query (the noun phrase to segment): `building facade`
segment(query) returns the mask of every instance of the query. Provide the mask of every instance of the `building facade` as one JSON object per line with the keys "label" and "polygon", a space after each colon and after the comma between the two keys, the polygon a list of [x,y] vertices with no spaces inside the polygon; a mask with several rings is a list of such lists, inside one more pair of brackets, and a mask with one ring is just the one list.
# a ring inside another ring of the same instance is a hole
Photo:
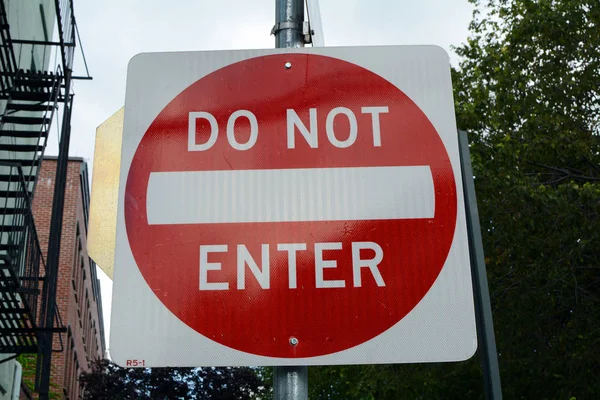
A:
{"label": "building facade", "polygon": [[[56,301],[60,314],[67,329],[63,352],[54,354],[52,363],[51,382],[52,392],[62,395],[64,399],[79,399],[78,377],[83,372],[88,372],[92,361],[103,357],[106,349],[105,344],[100,282],[96,274],[96,266],[87,253],[86,235],[89,215],[89,181],[87,164],[82,158],[70,158],[68,164],[63,221]],[[35,192],[33,203],[33,213],[43,255],[47,254],[57,162],[56,157],[44,157]]]}

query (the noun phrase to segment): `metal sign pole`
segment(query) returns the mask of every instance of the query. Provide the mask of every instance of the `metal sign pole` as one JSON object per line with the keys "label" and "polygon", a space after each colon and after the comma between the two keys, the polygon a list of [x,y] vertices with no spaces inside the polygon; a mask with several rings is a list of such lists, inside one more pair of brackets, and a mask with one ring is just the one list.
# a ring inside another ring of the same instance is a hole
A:
{"label": "metal sign pole", "polygon": [[274,387],[274,400],[308,400],[308,368],[305,366],[286,366],[284,367],[274,367],[274,373],[273,377]]}
{"label": "metal sign pole", "polygon": [[303,31],[304,19],[304,0],[276,0],[276,20],[272,32],[275,36],[275,40],[276,48],[293,48],[304,47],[305,44]]}
{"label": "metal sign pole", "polygon": [[493,322],[483,248],[472,169],[471,165],[468,140],[466,132],[459,130],[459,149],[463,174],[463,184],[468,232],[475,305],[477,332],[484,378],[485,395],[487,400],[502,400],[502,394]]}
{"label": "metal sign pole", "polygon": [[[275,36],[275,43],[277,48],[293,48],[304,47],[304,37],[303,33],[304,15],[304,0],[276,0],[276,20],[272,32]],[[274,384],[274,400],[308,400],[308,368],[305,366],[284,366],[282,367],[274,367],[274,372],[273,376]]]}

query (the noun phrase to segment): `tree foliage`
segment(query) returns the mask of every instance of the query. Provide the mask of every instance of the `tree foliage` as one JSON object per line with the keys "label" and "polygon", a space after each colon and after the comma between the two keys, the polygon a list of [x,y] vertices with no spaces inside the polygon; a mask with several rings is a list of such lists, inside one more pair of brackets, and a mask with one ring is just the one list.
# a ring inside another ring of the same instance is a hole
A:
{"label": "tree foliage", "polygon": [[594,398],[600,394],[600,386],[595,377],[600,365],[596,356],[600,351],[598,320],[600,309],[600,2],[589,0],[496,0],[486,3],[488,14],[478,13],[471,26],[472,35],[467,44],[456,50],[463,60],[454,82],[459,125],[472,132],[472,153],[496,327],[504,391],[508,398],[566,398],[573,397]]}
{"label": "tree foliage", "polygon": [[[494,319],[504,398],[567,399],[600,398],[600,358],[600,169],[600,1],[593,0],[470,0],[476,7],[467,43],[454,49],[460,58],[459,68],[453,71],[458,126],[469,132],[481,224]],[[483,398],[481,370],[478,357],[459,364],[325,367],[311,370],[311,399],[350,399]]]}
{"label": "tree foliage", "polygon": [[255,371],[249,368],[147,368],[122,368],[107,360],[98,360],[93,363],[91,372],[82,374],[80,381],[84,400],[165,400],[188,399],[217,400],[233,400],[254,399],[269,391]]}

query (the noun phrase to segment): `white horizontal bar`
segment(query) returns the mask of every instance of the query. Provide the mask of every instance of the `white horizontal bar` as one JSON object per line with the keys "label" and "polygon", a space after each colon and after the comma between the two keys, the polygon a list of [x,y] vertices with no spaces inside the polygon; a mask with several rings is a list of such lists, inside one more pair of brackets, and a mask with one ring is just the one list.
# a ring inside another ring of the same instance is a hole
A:
{"label": "white horizontal bar", "polygon": [[296,169],[175,172],[155,172],[150,175],[147,196],[147,215],[149,224],[181,224],[316,221],[433,218],[435,209],[433,181],[429,166],[405,166],[401,167],[387,167]]}

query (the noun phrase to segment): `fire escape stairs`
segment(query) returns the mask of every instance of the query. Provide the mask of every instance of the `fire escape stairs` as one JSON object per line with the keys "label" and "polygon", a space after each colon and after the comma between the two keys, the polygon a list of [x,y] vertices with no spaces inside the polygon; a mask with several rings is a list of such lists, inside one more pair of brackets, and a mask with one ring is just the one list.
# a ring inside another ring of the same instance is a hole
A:
{"label": "fire escape stairs", "polygon": [[59,100],[63,77],[59,70],[55,73],[19,70],[14,75],[11,88],[7,92],[5,109],[0,119],[0,353],[36,353],[39,349],[39,333],[46,330],[63,331],[59,328],[42,326],[43,317],[46,312],[45,305],[40,302],[40,295],[43,283],[44,262],[36,232],[31,209],[34,189],[55,111]]}

